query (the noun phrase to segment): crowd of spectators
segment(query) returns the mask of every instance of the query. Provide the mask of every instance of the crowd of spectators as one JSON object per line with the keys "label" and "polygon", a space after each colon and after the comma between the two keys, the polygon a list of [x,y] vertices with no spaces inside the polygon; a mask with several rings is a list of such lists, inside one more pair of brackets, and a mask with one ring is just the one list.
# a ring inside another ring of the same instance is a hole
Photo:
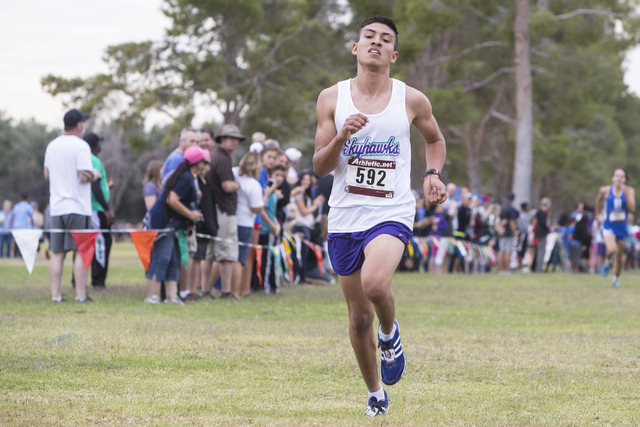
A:
{"label": "crowd of spectators", "polygon": [[[320,190],[317,177],[310,171],[298,170],[302,153],[296,148],[281,149],[279,143],[260,132],[253,133],[249,146],[239,147],[246,138],[235,125],[227,124],[216,134],[210,129],[185,128],[181,133],[179,144],[163,164],[152,162],[148,165],[144,180],[143,195],[148,210],[144,223],[147,229],[172,230],[159,232],[151,252],[151,260],[147,275],[147,304],[163,302],[178,304],[207,297],[230,299],[245,297],[254,292],[280,293],[282,286],[293,286],[303,283],[331,283],[335,280],[329,275],[330,263],[325,254],[323,236],[326,232],[327,201],[332,182],[325,179]],[[237,163],[237,152],[246,151]]]}
{"label": "crowd of spectators", "polygon": [[[449,183],[447,187],[449,198],[445,204],[425,207],[423,196],[416,191],[416,215],[414,225],[414,237],[431,240],[436,239],[446,239],[453,243],[444,257],[430,252],[427,256],[415,246],[406,256],[400,268],[404,270],[440,273],[483,273],[495,270],[500,275],[509,275],[515,272],[525,273],[554,271],[558,268],[565,272],[582,273],[594,273],[604,264],[605,250],[601,229],[602,218],[595,218],[593,208],[581,202],[577,204],[573,213],[553,212],[551,200],[545,197],[540,200],[537,209],[532,209],[527,201],[521,204],[518,210],[513,204],[515,194],[509,193],[501,205],[489,195],[473,194],[469,189]],[[626,252],[626,269],[640,269],[640,226],[635,224],[633,215],[629,215],[629,237]],[[466,249],[488,247],[496,257],[487,263],[481,263],[468,254],[460,253],[458,242],[462,242]]]}
{"label": "crowd of spectators", "polygon": [[[164,302],[178,304],[203,298],[239,299],[257,292],[278,294],[282,287],[306,283],[333,283],[331,264],[326,253],[328,203],[333,182],[333,174],[320,179],[310,170],[300,170],[301,152],[293,146],[283,150],[278,142],[259,131],[253,134],[250,143],[240,145],[247,139],[235,125],[226,124],[217,134],[211,129],[184,128],[177,147],[164,161],[153,160],[147,166],[143,182],[143,196],[147,214],[143,222],[145,228],[162,230],[155,239],[147,275],[147,304]],[[414,235],[398,270],[431,273],[486,273],[494,271],[501,275],[562,270],[566,272],[596,272],[604,263],[605,249],[600,228],[601,218],[594,218],[593,208],[579,202],[572,213],[554,212],[550,198],[543,197],[535,210],[526,202],[514,207],[515,194],[511,193],[501,200],[448,183],[448,200],[442,205],[425,206],[424,196],[415,190],[416,208]],[[65,117],[65,137],[76,145],[89,144],[91,164],[83,165],[78,174],[91,174],[86,179],[73,176],[67,179],[77,185],[91,187],[91,228],[104,230],[112,226],[114,219],[109,207],[109,190],[112,185],[98,157],[102,138],[90,132],[78,139],[85,116],[73,109]],[[56,228],[48,215],[51,203],[42,214],[24,193],[17,204],[5,199],[0,212],[0,257],[19,257],[19,249],[12,240],[11,230],[31,228]],[[95,254],[92,266],[92,289],[105,287],[112,233],[102,233],[103,260]],[[640,229],[630,214],[626,268],[640,268]],[[75,246],[66,240],[55,252],[76,251]],[[58,288],[52,283],[53,300],[61,300]],[[51,191],[54,195],[64,184],[53,182]],[[50,168],[57,171],[60,165],[48,159]],[[82,198],[83,216],[90,210]],[[82,289],[76,299],[86,300]],[[482,253],[489,256],[481,258],[472,255]],[[84,163],[89,158],[83,148]],[[51,158],[55,147],[49,148]]]}

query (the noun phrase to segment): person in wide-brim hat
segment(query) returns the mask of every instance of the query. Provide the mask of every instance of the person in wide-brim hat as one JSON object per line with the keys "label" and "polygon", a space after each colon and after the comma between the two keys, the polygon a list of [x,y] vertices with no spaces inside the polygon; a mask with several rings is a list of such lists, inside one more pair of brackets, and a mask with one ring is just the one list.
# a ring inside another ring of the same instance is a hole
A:
{"label": "person in wide-brim hat", "polygon": [[228,137],[235,138],[239,139],[241,143],[247,138],[241,134],[239,129],[236,125],[232,124],[225,124],[222,128],[219,134],[216,135],[215,139],[217,143],[221,143],[222,138]]}

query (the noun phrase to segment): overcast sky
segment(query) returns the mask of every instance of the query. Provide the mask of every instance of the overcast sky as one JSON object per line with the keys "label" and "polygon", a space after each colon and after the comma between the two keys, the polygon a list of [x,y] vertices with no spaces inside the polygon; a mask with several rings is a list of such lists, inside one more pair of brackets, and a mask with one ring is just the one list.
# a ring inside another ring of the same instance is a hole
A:
{"label": "overcast sky", "polygon": [[[45,93],[40,87],[40,79],[48,74],[66,77],[86,77],[108,70],[101,59],[107,46],[132,41],[159,40],[170,23],[160,10],[163,0],[94,0],[90,1],[68,0],[16,0],[0,2],[0,109],[5,115],[18,120],[34,117],[38,121],[51,126],[60,127],[65,110],[60,101]],[[640,48],[636,48],[627,56],[625,81],[636,94],[640,95]]]}

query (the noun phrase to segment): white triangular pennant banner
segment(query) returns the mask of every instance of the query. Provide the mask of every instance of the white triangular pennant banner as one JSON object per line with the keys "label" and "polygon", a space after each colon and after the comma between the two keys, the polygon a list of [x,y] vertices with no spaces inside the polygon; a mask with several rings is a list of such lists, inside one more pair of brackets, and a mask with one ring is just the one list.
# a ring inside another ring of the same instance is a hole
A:
{"label": "white triangular pennant banner", "polygon": [[36,256],[37,249],[39,244],[39,240],[43,232],[41,229],[17,229],[11,231],[17,245],[30,275],[32,273]]}

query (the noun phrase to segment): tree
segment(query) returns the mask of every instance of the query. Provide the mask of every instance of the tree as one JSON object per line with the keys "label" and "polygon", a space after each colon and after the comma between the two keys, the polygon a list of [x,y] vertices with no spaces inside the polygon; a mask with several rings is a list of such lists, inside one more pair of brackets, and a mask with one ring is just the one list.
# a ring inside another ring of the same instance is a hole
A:
{"label": "tree", "polygon": [[516,196],[515,205],[519,206],[522,201],[531,202],[531,183],[533,163],[533,95],[529,23],[530,19],[530,7],[529,0],[516,0],[515,17],[513,28],[515,51],[514,60],[516,91],[515,105],[516,115],[515,163],[514,168],[513,189]]}
{"label": "tree", "polygon": [[53,95],[66,95],[70,101],[83,102],[82,111],[112,110],[114,106],[114,99],[125,106],[119,109],[118,121],[123,124],[125,136],[131,128],[138,131],[149,111],[162,111],[174,121],[165,143],[184,126],[191,123],[196,108],[203,105],[213,107],[220,115],[217,121],[235,123],[248,130],[260,128],[275,137],[299,139],[301,134],[308,134],[310,106],[323,84],[334,79],[333,75],[345,71],[344,35],[341,26],[335,24],[335,19],[342,11],[338,0],[247,0],[232,2],[225,0],[166,0],[164,13],[172,20],[172,26],[163,40],[155,42],[131,43],[108,47],[105,58],[111,72],[86,79],[71,79],[47,75],[42,81],[43,87]]}

